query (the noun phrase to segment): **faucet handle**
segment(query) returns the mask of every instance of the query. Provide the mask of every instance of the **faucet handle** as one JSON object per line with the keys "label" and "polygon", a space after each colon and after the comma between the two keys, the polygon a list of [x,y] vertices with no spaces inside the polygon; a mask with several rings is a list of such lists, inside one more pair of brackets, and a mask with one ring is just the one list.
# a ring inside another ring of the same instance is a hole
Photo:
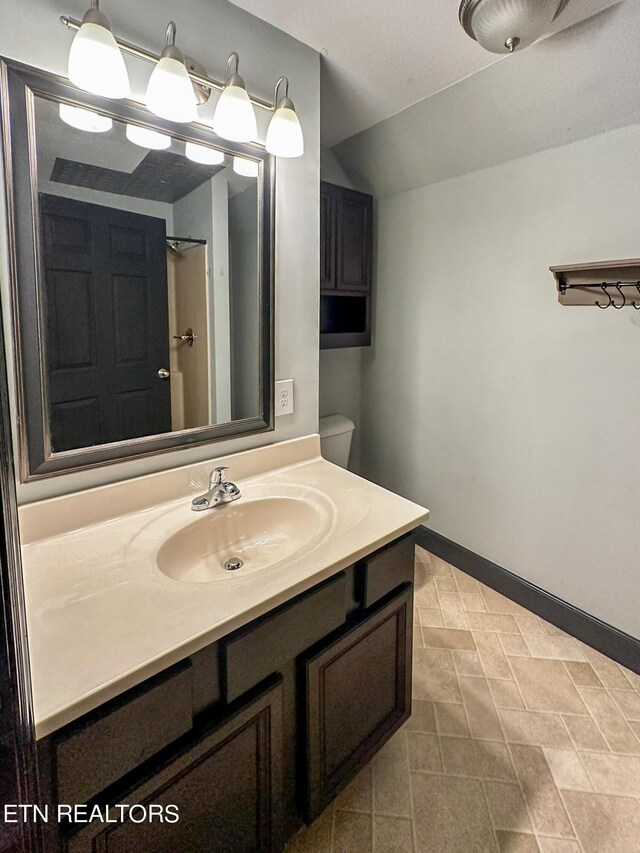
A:
{"label": "faucet handle", "polygon": [[229,466],[221,466],[215,468],[212,474],[213,485],[217,486],[222,484],[225,478],[224,476],[229,469]]}

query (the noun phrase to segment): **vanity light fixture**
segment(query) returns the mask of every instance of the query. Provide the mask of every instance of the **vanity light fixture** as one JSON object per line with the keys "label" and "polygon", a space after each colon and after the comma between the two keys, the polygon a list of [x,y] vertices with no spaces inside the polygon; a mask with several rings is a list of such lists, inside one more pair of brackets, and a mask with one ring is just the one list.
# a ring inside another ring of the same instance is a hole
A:
{"label": "vanity light fixture", "polygon": [[71,82],[80,88],[97,95],[118,99],[128,97],[130,92],[128,75],[124,59],[114,37],[108,20],[99,7],[98,0],[92,0],[91,6],[86,12],[71,45],[68,62],[68,76]]}
{"label": "vanity light fixture", "polygon": [[213,120],[213,128],[216,134],[228,140],[240,142],[249,142],[257,137],[257,126],[255,114],[243,79],[238,73],[239,56],[234,52],[228,57],[226,73],[226,83],[216,105]]}
{"label": "vanity light fixture", "polygon": [[[287,77],[281,77],[276,84],[273,103],[274,113],[269,124],[266,136],[266,149],[271,155],[287,158],[293,158],[301,156],[304,152],[304,141],[300,123],[295,110],[294,104],[288,96],[289,82]],[[284,97],[278,98],[279,87],[284,86]]]}
{"label": "vanity light fixture", "polygon": [[206,165],[218,165],[224,162],[225,156],[223,152],[213,148],[203,145],[187,141],[185,144],[185,156],[194,162]]}
{"label": "vanity light fixture", "polygon": [[171,137],[151,129],[142,127],[135,125],[127,124],[125,133],[128,140],[133,143],[141,147],[154,150],[163,150],[169,148],[171,144]]}
{"label": "vanity light fixture", "polygon": [[170,21],[166,29],[165,46],[149,80],[146,95],[146,104],[150,111],[159,117],[176,122],[189,123],[197,120],[197,103],[195,91],[182,54],[175,44],[176,22]]}
{"label": "vanity light fixture", "polygon": [[459,10],[459,19],[462,26],[469,36],[490,52],[507,54],[528,46],[540,38],[565,8],[570,0],[462,0]]}
{"label": "vanity light fixture", "polygon": [[111,130],[113,123],[111,118],[107,117],[86,109],[62,103],[59,106],[59,114],[62,121],[71,126],[77,129],[93,133],[101,133]]}
{"label": "vanity light fixture", "polygon": [[237,174],[246,177],[258,177],[259,171],[259,166],[258,162],[239,156],[233,156],[233,171]]}

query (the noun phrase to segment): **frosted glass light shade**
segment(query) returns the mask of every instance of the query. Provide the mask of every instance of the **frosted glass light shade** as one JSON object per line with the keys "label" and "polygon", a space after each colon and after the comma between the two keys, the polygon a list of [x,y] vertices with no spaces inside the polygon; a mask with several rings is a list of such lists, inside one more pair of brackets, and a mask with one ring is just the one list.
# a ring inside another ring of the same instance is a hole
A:
{"label": "frosted glass light shade", "polygon": [[66,104],[61,103],[59,107],[59,114],[61,119],[67,124],[80,130],[95,133],[99,133],[108,131],[113,127],[113,122],[109,117],[100,115],[92,111]]}
{"label": "frosted glass light shade", "polygon": [[151,75],[146,92],[146,104],[150,111],[162,118],[176,122],[187,123],[197,120],[197,103],[193,85],[183,61],[172,57],[163,55],[158,62]]}
{"label": "frosted glass light shade", "polygon": [[247,142],[253,140],[257,135],[257,125],[254,110],[241,77],[233,75],[223,90],[216,105],[213,120],[213,128],[216,134],[226,139],[239,142]]}
{"label": "frosted glass light shade", "polygon": [[156,150],[161,150],[169,148],[171,144],[171,137],[148,128],[145,128],[134,125],[127,124],[125,133],[128,140],[133,143],[141,147]]}
{"label": "frosted glass light shade", "polygon": [[225,157],[224,152],[202,145],[191,142],[186,142],[185,147],[185,154],[188,159],[201,164],[210,165],[214,165],[223,164]]}
{"label": "frosted glass light shade", "polygon": [[566,0],[463,0],[460,10],[460,21],[467,32],[485,49],[494,53],[510,53],[508,40],[518,39],[514,49],[520,50],[536,41],[548,30],[558,12],[566,5]]}
{"label": "frosted glass light shade", "polygon": [[130,93],[128,74],[123,56],[108,26],[86,20],[94,10],[89,10],[71,45],[68,62],[68,77],[73,84],[84,90],[100,96],[118,99],[128,97]]}
{"label": "frosted glass light shade", "polygon": [[304,141],[301,126],[291,99],[285,98],[280,103],[271,119],[266,136],[266,148],[269,153],[275,156],[287,158],[293,158],[301,156],[304,152]]}
{"label": "frosted glass light shade", "polygon": [[233,171],[245,177],[258,177],[259,171],[259,162],[251,160],[238,156],[234,156],[233,161]]}

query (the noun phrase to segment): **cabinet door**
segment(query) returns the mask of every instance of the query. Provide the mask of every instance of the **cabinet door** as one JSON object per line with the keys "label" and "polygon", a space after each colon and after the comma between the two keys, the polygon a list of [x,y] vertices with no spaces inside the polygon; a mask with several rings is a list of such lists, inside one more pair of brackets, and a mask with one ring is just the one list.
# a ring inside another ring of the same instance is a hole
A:
{"label": "cabinet door", "polygon": [[237,711],[228,719],[168,763],[144,783],[116,802],[131,804],[178,805],[180,821],[171,824],[159,821],[135,823],[130,821],[105,826],[92,824],[68,841],[67,853],[130,853],[137,850],[152,853],[270,853],[281,849],[282,773],[282,689],[279,681]]}
{"label": "cabinet door", "polygon": [[368,195],[345,189],[339,195],[336,204],[337,264],[336,289],[343,290],[370,291],[371,285],[372,233],[372,198]]}
{"label": "cabinet door", "polygon": [[335,196],[327,184],[321,184],[320,196],[320,289],[335,289]]}
{"label": "cabinet door", "polygon": [[406,585],[397,595],[311,657],[305,661],[306,691],[307,761],[306,772],[306,817],[308,821],[315,819],[339,792],[409,717],[411,707],[412,586]]}

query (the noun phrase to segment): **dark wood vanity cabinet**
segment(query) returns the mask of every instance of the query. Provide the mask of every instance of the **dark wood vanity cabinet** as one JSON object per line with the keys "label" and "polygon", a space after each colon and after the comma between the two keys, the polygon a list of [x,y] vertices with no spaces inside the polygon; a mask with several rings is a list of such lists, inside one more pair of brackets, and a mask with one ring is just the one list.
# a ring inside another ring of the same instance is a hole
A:
{"label": "dark wood vanity cabinet", "polygon": [[178,806],[179,820],[175,823],[129,819],[106,823],[48,825],[45,830],[47,853],[175,853],[280,853],[286,840],[305,822],[313,820],[410,715],[414,538],[409,534],[385,547],[38,742],[43,789],[52,812],[59,803],[98,805]]}
{"label": "dark wood vanity cabinet", "polygon": [[321,348],[329,348],[370,345],[371,333],[371,310],[373,198],[366,194],[325,182],[320,183],[320,230]]}

